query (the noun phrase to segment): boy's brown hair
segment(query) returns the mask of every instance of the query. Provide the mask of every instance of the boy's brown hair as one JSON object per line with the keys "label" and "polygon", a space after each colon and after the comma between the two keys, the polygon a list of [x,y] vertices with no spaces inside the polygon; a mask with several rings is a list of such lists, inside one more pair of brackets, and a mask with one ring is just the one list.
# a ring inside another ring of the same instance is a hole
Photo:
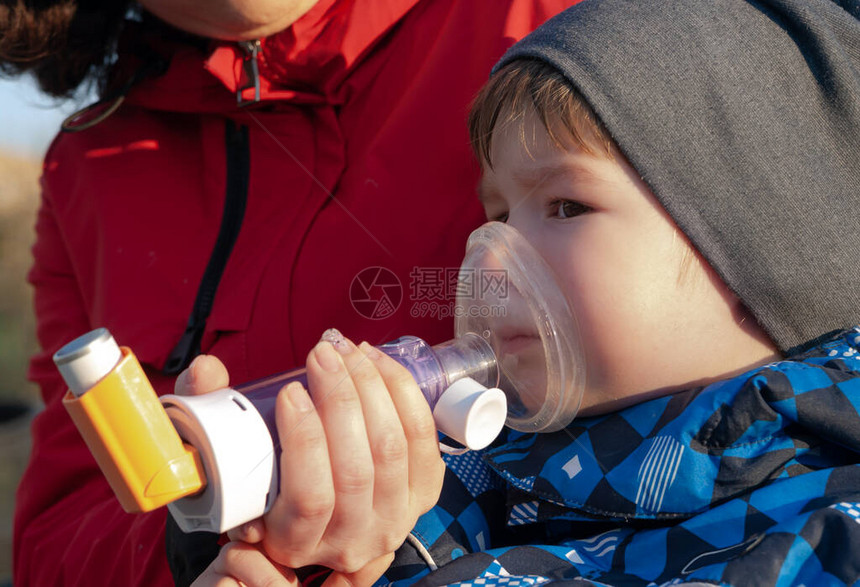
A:
{"label": "boy's brown hair", "polygon": [[589,154],[614,158],[614,144],[609,134],[586,101],[558,70],[543,61],[523,59],[512,62],[498,70],[484,86],[473,101],[469,114],[468,125],[472,147],[481,164],[492,168],[491,154],[493,133],[496,128],[521,121],[525,112],[531,109],[537,114],[553,143],[562,149],[565,142],[559,132],[565,132],[576,147]]}

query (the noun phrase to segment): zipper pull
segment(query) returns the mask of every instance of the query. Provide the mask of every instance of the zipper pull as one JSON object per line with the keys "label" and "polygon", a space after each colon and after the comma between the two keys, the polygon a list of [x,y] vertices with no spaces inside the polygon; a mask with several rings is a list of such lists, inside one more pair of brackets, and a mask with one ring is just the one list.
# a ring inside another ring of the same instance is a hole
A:
{"label": "zipper pull", "polygon": [[[238,44],[245,54],[242,65],[242,74],[237,91],[237,105],[241,107],[259,102],[261,98],[258,57],[261,46],[260,40],[251,40],[247,41],[239,41]],[[250,88],[254,88],[254,95],[252,99],[243,99],[243,91]]]}

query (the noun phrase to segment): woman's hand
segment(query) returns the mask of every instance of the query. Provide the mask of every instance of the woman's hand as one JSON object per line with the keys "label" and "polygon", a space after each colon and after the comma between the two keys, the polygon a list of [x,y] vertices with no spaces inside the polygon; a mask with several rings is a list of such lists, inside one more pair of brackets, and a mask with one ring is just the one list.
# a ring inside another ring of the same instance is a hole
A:
{"label": "woman's hand", "polygon": [[[396,549],[401,545],[419,516],[436,504],[445,469],[440,457],[432,414],[411,374],[395,361],[364,342],[358,347],[346,340],[341,343],[320,342],[307,357],[309,392],[295,382],[283,388],[276,401],[276,420],[282,451],[280,463],[280,493],[269,513],[230,532],[231,539],[260,544],[272,560],[291,569],[316,564],[340,571],[345,578],[356,572],[372,581],[384,572]],[[223,365],[213,357],[198,357],[177,381],[176,390],[181,395],[203,393],[228,386],[228,375]]]}

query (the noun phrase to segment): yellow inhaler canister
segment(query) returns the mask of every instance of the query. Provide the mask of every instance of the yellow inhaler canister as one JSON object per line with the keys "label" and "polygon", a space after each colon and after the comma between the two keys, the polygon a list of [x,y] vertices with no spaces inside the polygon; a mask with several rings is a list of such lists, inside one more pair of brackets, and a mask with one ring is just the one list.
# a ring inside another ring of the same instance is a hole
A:
{"label": "yellow inhaler canister", "polygon": [[62,347],[54,356],[54,360],[70,389],[62,401],[126,512],[147,512],[200,491],[206,484],[204,469],[196,449],[182,441],[134,354],[126,347],[120,348],[106,329],[100,328]]}

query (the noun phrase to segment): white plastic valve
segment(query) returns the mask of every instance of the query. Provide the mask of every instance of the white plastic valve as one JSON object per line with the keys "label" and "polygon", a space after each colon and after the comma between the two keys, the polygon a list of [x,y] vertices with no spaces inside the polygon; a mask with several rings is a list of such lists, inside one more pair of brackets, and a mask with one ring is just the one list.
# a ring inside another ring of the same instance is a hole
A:
{"label": "white plastic valve", "polygon": [[471,378],[465,377],[454,382],[442,393],[433,411],[433,415],[438,429],[446,435],[472,450],[479,450],[489,445],[497,437],[504,425],[507,417],[507,405],[505,393],[497,388],[487,388]]}
{"label": "white plastic valve", "polygon": [[208,484],[201,493],[169,503],[168,508],[183,532],[206,531],[221,533],[261,516],[269,510],[277,494],[278,478],[278,467],[272,438],[264,420],[250,401],[237,391],[229,388],[198,396],[165,396],[161,399],[168,415],[182,438],[197,448],[205,467]]}

